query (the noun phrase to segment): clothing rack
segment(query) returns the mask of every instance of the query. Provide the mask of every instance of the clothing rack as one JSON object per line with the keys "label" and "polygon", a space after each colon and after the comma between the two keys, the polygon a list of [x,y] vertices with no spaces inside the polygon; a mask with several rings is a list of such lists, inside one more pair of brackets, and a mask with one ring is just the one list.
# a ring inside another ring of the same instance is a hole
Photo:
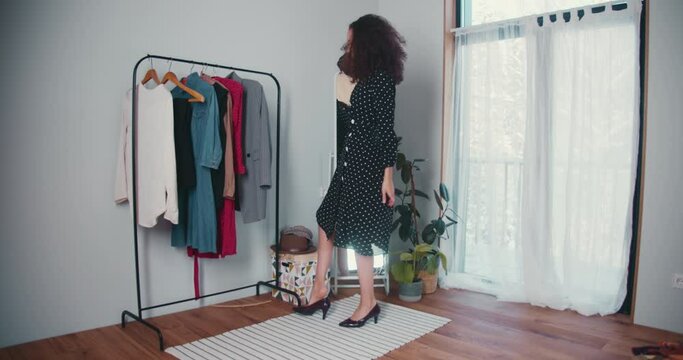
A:
{"label": "clothing rack", "polygon": [[[301,305],[301,298],[294,292],[279,286],[280,273],[279,268],[280,249],[279,240],[279,174],[280,142],[281,88],[279,82],[275,76],[270,73],[254,70],[208,63],[171,57],[148,54],[137,61],[133,69],[132,86],[132,179],[133,183],[132,190],[133,226],[133,235],[137,304],[137,314],[124,310],[121,315],[121,326],[125,329],[127,316],[136,320],[157,333],[160,351],[164,351],[164,343],[162,331],[158,327],[143,319],[142,312],[154,309],[173,305],[255,287],[256,295],[260,295],[260,287],[264,286],[293,295],[296,299],[299,306]],[[137,164],[136,144],[137,122],[136,114],[137,90],[137,73],[139,65],[147,59],[157,59],[223,69],[243,72],[267,76],[273,80],[277,88],[276,150],[275,195],[275,243],[276,247],[275,256],[276,275],[274,280],[260,281],[256,283],[196,297],[189,298],[143,307],[141,301],[141,293],[138,246],[137,205],[136,170]]]}

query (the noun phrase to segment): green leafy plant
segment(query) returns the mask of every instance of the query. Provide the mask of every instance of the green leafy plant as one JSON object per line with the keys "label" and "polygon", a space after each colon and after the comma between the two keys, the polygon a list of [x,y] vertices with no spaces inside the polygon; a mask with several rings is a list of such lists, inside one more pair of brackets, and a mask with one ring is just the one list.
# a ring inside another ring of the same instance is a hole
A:
{"label": "green leafy plant", "polygon": [[398,215],[392,225],[392,232],[398,229],[399,236],[404,242],[410,240],[412,248],[400,253],[400,260],[391,266],[391,273],[397,281],[403,283],[409,283],[417,280],[420,272],[424,270],[429,274],[434,274],[438,269],[440,263],[445,271],[447,271],[446,256],[438,249],[442,238],[448,238],[447,228],[457,223],[457,214],[449,205],[449,193],[445,184],[441,183],[438,190],[433,190],[435,201],[439,209],[438,216],[432,220],[419,232],[418,220],[421,216],[416,206],[416,198],[420,197],[429,200],[429,195],[420,190],[416,189],[414,175],[415,171],[420,171],[419,163],[426,161],[425,159],[419,159],[409,160],[402,151],[397,154],[396,169],[400,173],[403,189],[396,188],[395,193],[399,204],[394,206],[394,212]]}
{"label": "green leafy plant", "polygon": [[440,262],[445,272],[447,269],[447,261],[445,255],[437,247],[432,244],[421,243],[414,248],[400,253],[400,260],[391,266],[391,272],[395,280],[401,283],[411,283],[418,280],[418,275],[421,270],[436,272]]}
{"label": "green leafy plant", "polygon": [[[434,189],[434,197],[439,209],[438,217],[425,226],[422,232],[422,239],[424,243],[432,244],[436,241],[439,246],[442,238],[448,239],[447,228],[458,223],[456,219],[458,217],[454,210],[450,207],[448,190],[445,184],[441,183],[440,182],[438,194]],[[447,215],[450,210],[451,216]]]}
{"label": "green leafy plant", "polygon": [[[392,225],[392,232],[398,229],[399,237],[404,241],[410,240],[413,246],[417,246],[419,242],[418,235],[418,220],[420,214],[416,207],[416,197],[430,198],[427,194],[415,188],[414,171],[420,171],[418,163],[426,161],[423,159],[408,160],[403,152],[398,152],[397,156],[396,167],[397,172],[400,172],[403,185],[403,189],[395,188],[395,194],[400,203],[394,206],[394,212],[398,214]],[[399,136],[399,144],[401,139]]]}
{"label": "green leafy plant", "polygon": [[[458,223],[454,218],[458,217],[449,205],[449,197],[448,190],[445,184],[440,183],[439,188],[439,192],[433,189],[435,201],[439,208],[439,212],[437,218],[432,220],[424,228],[421,234],[423,243],[433,246],[422,258],[422,263],[419,270],[423,270],[428,274],[432,275],[436,273],[440,262],[445,272],[447,272],[447,260],[445,254],[441,252],[439,248],[441,239],[448,239],[448,235],[447,228]],[[447,215],[448,211],[452,211],[452,217]],[[448,221],[447,223],[444,218]]]}
{"label": "green leafy plant", "polygon": [[[421,242],[418,236],[418,220],[421,216],[416,206],[416,199],[419,197],[429,200],[429,195],[420,190],[416,189],[414,177],[414,171],[420,171],[419,163],[427,160],[421,159],[408,160],[404,153],[400,152],[397,155],[396,168],[397,172],[400,172],[403,185],[403,189],[395,188],[395,193],[399,203],[394,206],[394,212],[398,214],[392,225],[392,232],[398,229],[399,237],[404,241],[410,240],[413,246],[417,246]],[[457,224],[457,215],[453,209],[449,207],[449,195],[448,190],[445,184],[441,183],[439,186],[439,191],[433,190],[436,203],[439,208],[439,214],[436,219],[430,221],[420,233],[422,242],[432,244],[438,239],[437,245],[440,245],[440,239],[444,237],[449,238],[446,231],[447,227]]]}

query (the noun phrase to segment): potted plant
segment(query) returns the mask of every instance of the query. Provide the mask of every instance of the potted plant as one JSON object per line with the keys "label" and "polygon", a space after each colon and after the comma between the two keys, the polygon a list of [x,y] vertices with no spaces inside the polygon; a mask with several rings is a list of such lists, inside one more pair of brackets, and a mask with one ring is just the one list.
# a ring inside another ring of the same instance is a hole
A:
{"label": "potted plant", "polygon": [[[399,284],[399,298],[404,301],[412,302],[419,301],[423,293],[423,279],[418,275],[433,267],[438,267],[439,261],[446,271],[446,260],[445,255],[438,250],[433,244],[420,243],[416,247],[400,253],[400,260],[392,265],[391,272],[394,277]],[[432,272],[436,272],[435,268]]]}
{"label": "potted plant", "polygon": [[[418,237],[418,220],[420,214],[416,207],[416,197],[422,197],[429,200],[429,195],[415,188],[414,171],[420,171],[418,164],[426,160],[420,159],[408,160],[403,152],[398,152],[397,157],[396,168],[401,174],[401,179],[404,186],[403,190],[396,188],[395,193],[400,203],[393,208],[398,215],[392,226],[392,232],[398,229],[401,240],[406,241],[410,240],[412,248],[405,252],[401,253],[400,261],[392,267],[392,274],[399,283],[399,298],[403,290],[407,291],[404,296],[411,297],[415,288],[422,288],[423,279],[426,284],[424,288],[424,293],[433,293],[436,289],[437,278],[436,274],[440,263],[446,271],[446,257],[438,248],[442,237],[448,238],[446,228],[457,223],[453,218],[447,215],[448,210],[452,212],[454,217],[458,217],[448,205],[449,197],[445,184],[440,184],[438,193],[434,190],[435,200],[439,208],[439,215],[421,231],[422,243]],[[444,221],[444,216],[449,222]]]}

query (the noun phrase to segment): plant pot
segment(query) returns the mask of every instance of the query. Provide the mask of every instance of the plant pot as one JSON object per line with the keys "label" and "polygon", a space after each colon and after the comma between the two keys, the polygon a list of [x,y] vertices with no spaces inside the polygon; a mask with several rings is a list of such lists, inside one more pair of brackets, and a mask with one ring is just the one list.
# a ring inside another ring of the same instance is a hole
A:
{"label": "plant pot", "polygon": [[412,283],[399,283],[399,297],[402,301],[411,302],[416,302],[422,299],[422,292],[423,282],[420,280]]}
{"label": "plant pot", "polygon": [[423,281],[423,287],[422,294],[430,294],[435,292],[437,288],[437,283],[438,277],[436,273],[430,274],[425,271],[419,271],[418,277]]}

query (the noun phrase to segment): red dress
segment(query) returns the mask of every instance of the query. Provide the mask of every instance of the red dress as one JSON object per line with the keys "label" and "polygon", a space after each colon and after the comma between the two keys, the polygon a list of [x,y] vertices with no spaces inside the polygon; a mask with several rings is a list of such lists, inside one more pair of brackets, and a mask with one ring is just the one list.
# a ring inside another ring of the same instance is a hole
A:
{"label": "red dress", "polygon": [[233,127],[232,129],[233,139],[235,163],[235,170],[236,174],[245,174],[246,172],[243,155],[242,132],[242,108],[243,86],[238,82],[228,78],[214,77],[212,78],[227,88],[232,99],[233,109],[232,115]]}

